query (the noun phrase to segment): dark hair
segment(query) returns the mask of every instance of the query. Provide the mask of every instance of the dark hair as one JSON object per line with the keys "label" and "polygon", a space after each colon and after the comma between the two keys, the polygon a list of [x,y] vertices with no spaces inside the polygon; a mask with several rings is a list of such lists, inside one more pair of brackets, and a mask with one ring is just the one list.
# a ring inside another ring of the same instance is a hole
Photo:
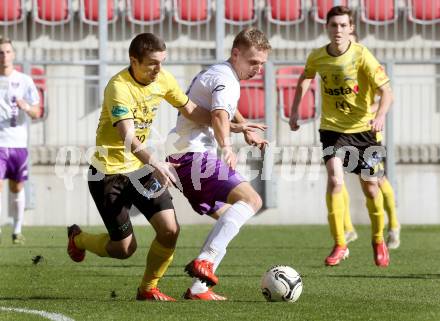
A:
{"label": "dark hair", "polygon": [[150,53],[155,52],[161,52],[166,50],[166,46],[164,41],[160,38],[151,33],[141,33],[136,36],[131,42],[129,48],[129,56],[136,58],[140,62],[142,62],[143,58]]}
{"label": "dark hair", "polygon": [[252,27],[245,29],[238,33],[234,39],[233,43],[232,48],[242,48],[246,49],[254,47],[258,50],[271,50],[271,46],[267,38],[263,32],[256,28]]}
{"label": "dark hair", "polygon": [[349,18],[350,25],[354,24],[353,23],[353,14],[351,10],[348,7],[344,6],[334,6],[336,7],[332,7],[328,12],[326,18],[326,24],[328,25],[329,22],[332,17],[337,16],[347,15]]}

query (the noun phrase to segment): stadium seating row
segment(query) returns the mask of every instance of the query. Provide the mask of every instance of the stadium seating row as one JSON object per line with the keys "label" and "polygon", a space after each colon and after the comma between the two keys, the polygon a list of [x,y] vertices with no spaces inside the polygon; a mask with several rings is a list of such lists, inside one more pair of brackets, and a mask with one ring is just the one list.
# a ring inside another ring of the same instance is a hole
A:
{"label": "stadium seating row", "polygon": [[[240,99],[238,103],[238,109],[246,119],[264,119],[265,115],[265,105],[264,82],[262,77],[257,77],[249,80],[241,81],[241,92]],[[279,68],[276,73],[276,86],[278,99],[277,104],[279,111],[282,120],[288,121],[290,115],[290,111],[295,94],[299,77],[303,70],[303,66],[291,66]],[[317,113],[316,94],[317,87],[316,80],[313,80],[310,88],[305,95],[299,107],[299,119],[304,122],[315,119],[318,115]]]}
{"label": "stadium seating row", "polygon": [[[243,116],[249,119],[264,119],[265,114],[264,81],[261,76],[249,80],[241,81],[241,97],[238,104],[238,107]],[[299,66],[280,67],[277,71],[276,83],[278,98],[277,104],[282,119],[287,121],[290,116],[290,110],[295,93],[299,76],[303,71],[303,67]],[[313,80],[312,85],[300,104],[299,111],[300,120],[305,121],[315,119],[317,115],[316,102],[316,91],[317,87],[316,80]],[[47,86],[46,83],[45,71],[43,67],[32,66],[31,71],[31,75],[40,94],[40,98],[42,114],[42,118],[47,118],[46,97]],[[23,70],[22,65],[16,65],[15,69],[19,71]]]}
{"label": "stadium seating row", "polygon": [[[164,20],[167,12],[166,0],[107,0],[107,18],[109,22],[114,22],[118,19],[120,3],[124,8],[127,19],[132,23],[145,25],[159,23]],[[57,25],[69,22],[72,18],[74,12],[71,0],[32,0],[31,13],[34,20],[39,23],[49,25]],[[174,20],[181,24],[192,25],[201,24],[209,22],[212,16],[213,6],[213,0],[172,0],[172,12]],[[285,25],[300,23],[305,19],[307,9],[304,0],[265,0],[265,6],[266,16],[269,21],[276,24]],[[360,0],[361,19],[367,23],[377,25],[389,24],[395,22],[399,16],[397,0]],[[225,0],[225,23],[238,25],[252,23],[258,18],[257,0]],[[408,10],[408,17],[410,21],[421,24],[432,24],[440,22],[440,0],[405,0]],[[26,15],[25,0],[0,0],[0,25],[16,24],[23,21]],[[82,21],[87,24],[98,25],[99,0],[79,0],[79,14]],[[334,4],[334,0],[312,0],[312,14],[315,20],[320,23],[325,23],[325,15]],[[347,5],[349,0],[340,0],[340,4]]]}

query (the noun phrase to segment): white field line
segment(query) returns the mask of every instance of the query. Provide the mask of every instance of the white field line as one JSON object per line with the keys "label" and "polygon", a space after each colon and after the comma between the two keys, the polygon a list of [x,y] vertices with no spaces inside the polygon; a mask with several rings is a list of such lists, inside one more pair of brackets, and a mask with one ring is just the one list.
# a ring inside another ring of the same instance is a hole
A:
{"label": "white field line", "polygon": [[21,313],[35,314],[43,317],[53,321],[76,321],[64,315],[60,314],[43,311],[37,310],[32,310],[21,308],[12,308],[0,306],[0,311],[9,311]]}

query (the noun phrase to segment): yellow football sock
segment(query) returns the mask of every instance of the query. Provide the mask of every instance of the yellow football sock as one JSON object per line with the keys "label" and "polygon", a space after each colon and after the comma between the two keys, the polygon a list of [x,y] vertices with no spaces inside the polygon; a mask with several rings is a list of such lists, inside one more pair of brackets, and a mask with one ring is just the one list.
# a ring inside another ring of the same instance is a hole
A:
{"label": "yellow football sock", "polygon": [[91,234],[82,232],[75,237],[74,241],[76,246],[80,249],[84,249],[102,257],[110,257],[106,250],[106,246],[110,239],[109,235],[105,233],[106,234]]}
{"label": "yellow football sock", "polygon": [[369,214],[371,222],[372,238],[374,243],[379,243],[383,242],[384,215],[383,202],[383,198],[382,194],[379,189],[378,195],[374,199],[372,198],[366,197],[366,204]]}
{"label": "yellow football sock", "polygon": [[383,195],[384,203],[384,208],[386,212],[388,217],[389,227],[391,229],[395,229],[399,227],[400,225],[397,219],[395,202],[394,191],[391,184],[390,183],[385,177],[380,187],[381,191]]}
{"label": "yellow football sock", "polygon": [[354,228],[351,220],[350,207],[350,198],[347,190],[345,184],[343,184],[342,187],[342,192],[344,200],[344,228],[345,232],[349,232],[354,231]]}
{"label": "yellow football sock", "polygon": [[326,194],[326,200],[328,212],[328,220],[330,227],[331,233],[336,245],[345,246],[344,225],[344,197],[342,192],[332,194]]}
{"label": "yellow football sock", "polygon": [[153,288],[156,288],[159,280],[165,273],[169,265],[172,261],[175,248],[167,248],[163,246],[155,239],[154,239],[151,245],[147,256],[146,263],[146,267],[142,281],[139,288],[147,291]]}

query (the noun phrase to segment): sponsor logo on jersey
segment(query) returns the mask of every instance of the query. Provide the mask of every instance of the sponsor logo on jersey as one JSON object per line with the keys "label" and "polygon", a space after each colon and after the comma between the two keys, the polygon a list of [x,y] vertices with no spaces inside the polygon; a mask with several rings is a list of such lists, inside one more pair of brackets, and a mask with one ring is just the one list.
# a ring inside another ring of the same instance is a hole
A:
{"label": "sponsor logo on jersey", "polygon": [[127,107],[123,106],[113,106],[112,109],[112,115],[115,117],[120,117],[124,115],[128,114],[129,111]]}
{"label": "sponsor logo on jersey", "polygon": [[325,85],[324,88],[324,92],[329,95],[331,96],[348,95],[354,93],[356,92],[352,89],[353,88],[340,86],[339,88],[327,88]]}
{"label": "sponsor logo on jersey", "polygon": [[225,85],[219,85],[217,86],[213,89],[212,93],[217,92],[218,92],[225,89]]}

